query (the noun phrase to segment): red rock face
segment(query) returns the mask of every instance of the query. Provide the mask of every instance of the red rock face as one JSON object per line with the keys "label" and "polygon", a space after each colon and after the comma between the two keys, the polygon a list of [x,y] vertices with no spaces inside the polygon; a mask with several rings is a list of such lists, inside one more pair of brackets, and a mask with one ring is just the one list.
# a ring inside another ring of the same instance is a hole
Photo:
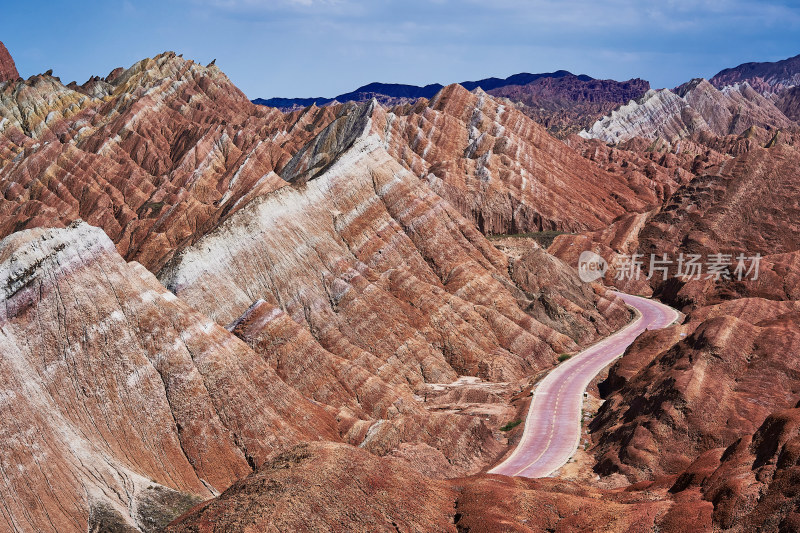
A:
{"label": "red rock face", "polygon": [[0,42],[0,83],[8,81],[14,81],[18,79],[19,75],[12,57],[2,42]]}
{"label": "red rock face", "polygon": [[658,350],[630,350],[632,361],[626,355],[618,373],[616,364],[610,375],[610,383],[621,388],[612,391],[593,423],[593,429],[597,434],[595,453],[598,459],[596,470],[603,474],[621,472],[633,480],[646,479],[651,476],[677,473],[686,468],[694,457],[710,449],[729,446],[742,435],[752,433],[770,412],[795,405],[800,375],[795,358],[800,342],[800,321],[795,306],[780,302],[736,300],[729,303],[703,309],[699,316],[691,315],[689,321],[672,333],[654,334],[644,343],[659,346]]}
{"label": "red rock face", "polygon": [[96,525],[112,521],[142,528],[151,519],[130,509],[145,509],[149,491],[191,499],[206,498],[223,489],[266,459],[266,453],[279,446],[320,438],[339,440],[333,416],[283,383],[264,359],[231,334],[179,300],[138,263],[125,264],[104,232],[83,223],[65,229],[20,231],[0,242],[0,282],[4,290],[0,342],[4,406],[14,414],[15,424],[5,425],[1,437],[4,463],[13,464],[0,487],[5,505],[5,521],[21,531],[44,531],[59,523],[58,531],[85,531],[88,523]]}
{"label": "red rock face", "polygon": [[[204,67],[169,53],[141,62],[104,80],[94,79],[81,88],[69,89],[50,76],[37,76],[17,85],[7,84],[0,93],[0,179],[6,200],[0,208],[0,236],[28,227],[63,225],[79,217],[102,228],[112,238],[121,254],[154,269],[166,262],[177,247],[190,243],[216,223],[255,196],[285,185],[272,171],[281,167],[297,149],[333,118],[330,110],[313,109],[286,115],[253,104],[214,66]],[[22,118],[19,109],[33,109],[33,113]]]}
{"label": "red rock face", "polygon": [[194,508],[165,529],[169,532],[201,532],[261,530],[298,531],[345,530],[394,531],[609,531],[614,532],[660,530],[667,531],[706,530],[711,528],[712,505],[696,496],[688,502],[672,498],[667,492],[668,486],[650,487],[645,491],[613,491],[585,488],[565,481],[549,479],[535,480],[482,475],[443,482],[431,480],[390,459],[378,459],[360,450],[342,445],[316,443],[299,447],[280,455],[218,497]]}
{"label": "red rock face", "polygon": [[[643,175],[619,176],[608,173],[587,162],[514,107],[500,102],[480,91],[471,93],[456,84],[445,88],[428,102],[421,101],[414,106],[397,107],[387,112],[378,106],[344,108],[356,110],[342,115],[332,127],[293,159],[281,173],[285,179],[302,181],[311,178],[327,166],[340,148],[353,140],[336,133],[347,130],[348,124],[358,122],[382,139],[385,149],[400,163],[425,182],[484,233],[513,233],[556,229],[570,231],[599,228],[626,212],[641,211],[659,202],[658,190],[661,186]],[[574,201],[565,204],[558,200],[570,196]]]}
{"label": "red rock face", "polygon": [[600,139],[607,143],[619,144],[633,139],[638,136],[654,141],[673,143],[702,134],[712,136],[740,135],[751,127],[772,128],[791,128],[793,124],[774,104],[769,98],[764,97],[747,84],[732,86],[719,90],[706,80],[698,78],[671,90],[648,91],[645,95],[600,119],[589,128],[580,132],[583,137]]}

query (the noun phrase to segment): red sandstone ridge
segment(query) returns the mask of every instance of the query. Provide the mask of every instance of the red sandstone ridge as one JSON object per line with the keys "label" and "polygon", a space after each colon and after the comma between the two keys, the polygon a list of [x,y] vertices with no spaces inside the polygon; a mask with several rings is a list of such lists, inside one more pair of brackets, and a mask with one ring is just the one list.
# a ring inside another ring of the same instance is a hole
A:
{"label": "red sandstone ridge", "polygon": [[0,83],[7,81],[15,81],[20,77],[13,59],[3,43],[0,41]]}
{"label": "red sandstone ridge", "polygon": [[668,143],[677,143],[686,138],[701,134],[716,136],[738,135],[755,126],[769,129],[780,128],[789,128],[794,125],[771,101],[760,94],[747,84],[724,88],[719,90],[706,80],[698,78],[671,90],[651,90],[639,99],[621,107],[595,122],[591,127],[580,132],[582,137],[599,139],[608,143],[622,143],[638,136],[654,141],[662,140]]}
{"label": "red sandstone ridge", "polygon": [[[604,230],[578,235],[564,235],[556,238],[548,251],[570,264],[575,265],[580,251],[591,248],[605,257],[612,266],[606,278],[607,283],[615,283],[616,269],[623,257],[636,252],[649,259],[651,253],[668,255],[674,258],[680,253],[710,254],[719,252],[767,256],[763,268],[764,278],[756,285],[748,285],[722,280],[709,287],[707,282],[692,282],[684,291],[682,282],[659,289],[659,276],[648,283],[642,278],[637,290],[648,292],[648,284],[660,294],[676,305],[704,305],[716,292],[722,300],[740,296],[761,296],[776,299],[793,299],[797,286],[781,281],[781,276],[793,281],[796,261],[788,257],[800,248],[795,221],[797,217],[798,163],[800,157],[796,143],[777,142],[772,148],[764,148],[756,144],[733,159],[710,150],[684,160],[692,163],[683,167],[688,180],[659,208],[649,213],[622,217]],[[613,148],[610,157],[599,151],[588,154],[603,162],[615,158],[625,158],[628,168],[642,165],[641,161]],[[659,158],[678,160],[679,156],[664,154]],[[619,287],[628,287],[624,282]]]}
{"label": "red sandstone ridge", "polygon": [[[528,307],[535,292],[523,293],[508,277],[508,258],[497,250],[443,199],[391,158],[378,137],[370,133],[368,121],[339,119],[287,166],[290,181],[302,183],[258,198],[175,258],[160,274],[160,279],[176,293],[223,324],[235,321],[260,297],[307,326],[326,349],[351,358],[353,348],[361,348],[383,359],[396,357],[398,349],[409,355],[394,362],[391,379],[399,383],[452,379],[458,372],[497,380],[518,378],[550,362],[558,351],[573,348],[576,342],[559,331],[563,324],[549,328],[521,309]],[[587,340],[608,329],[599,315],[594,323],[582,321],[577,336]],[[598,297],[589,291],[576,300],[577,306],[590,312]],[[340,143],[344,149],[316,153],[318,146],[334,147]],[[619,314],[608,319],[619,324]]]}
{"label": "red sandstone ridge", "polygon": [[3,463],[10,465],[0,483],[3,506],[0,521],[4,529],[19,531],[84,531],[107,530],[116,524],[148,531],[174,517],[175,509],[220,492],[266,459],[271,449],[319,438],[340,439],[333,416],[286,385],[262,358],[243,342],[175,297],[138,263],[125,263],[103,231],[80,222],[66,229],[20,231],[0,242],[0,286],[3,298],[0,308],[0,378],[4,409],[13,414],[0,435]]}
{"label": "red sandstone ridge", "polygon": [[[422,180],[485,233],[512,233],[553,229],[572,231],[602,227],[624,213],[642,211],[663,201],[662,191],[674,184],[672,175],[662,175],[665,184],[641,174],[622,176],[608,173],[582,158],[517,109],[478,90],[472,94],[457,84],[443,88],[431,101],[385,110],[375,103],[344,105],[335,122],[295,156],[280,173],[288,181],[306,181],[323,170],[354,140],[350,134],[355,126],[379,137],[390,155]],[[568,196],[575,200],[564,204],[559,200]]]}
{"label": "red sandstone ridge", "polygon": [[[370,119],[373,132],[381,136],[388,152],[487,234],[554,229],[573,231],[600,228],[625,212],[641,211],[663,200],[662,189],[671,183],[670,176],[659,176],[666,184],[642,175],[614,176],[585,161],[513,106],[505,105],[484,93],[470,93],[459,86],[444,87],[430,102],[387,110],[371,103],[306,109],[287,114],[250,103],[215,65],[202,66],[169,52],[83,84],[66,86],[50,75],[34,76],[25,82],[5,84],[0,94],[0,182],[5,200],[0,208],[0,235],[38,226],[64,225],[79,217],[104,229],[122,255],[155,270],[167,262],[175,251],[193,242],[253,198],[287,185],[277,175],[289,175],[297,162],[289,163],[306,144],[305,153],[329,134],[312,141],[327,125]],[[314,164],[323,169],[329,162],[318,152]],[[580,194],[565,204],[559,199]]]}
{"label": "red sandstone ridge", "polygon": [[[606,279],[629,291],[654,294],[690,314],[682,326],[643,335],[610,370],[608,380],[599,387],[607,399],[591,426],[595,472],[605,475],[620,473],[635,481],[648,480],[634,486],[661,486],[677,475],[673,493],[699,507],[703,498],[714,505],[713,521],[724,530],[745,531],[762,519],[766,530],[791,530],[792,514],[785,511],[797,486],[789,473],[782,473],[772,489],[770,485],[775,467],[755,465],[745,451],[751,435],[776,412],[796,405],[800,378],[797,373],[798,327],[797,301],[800,297],[800,274],[795,210],[799,175],[796,133],[752,127],[737,136],[693,135],[673,144],[635,138],[615,146],[570,138],[569,143],[602,167],[625,172],[643,171],[652,174],[675,169],[685,180],[662,205],[648,213],[624,215],[602,231],[557,237],[548,251],[574,265],[581,250],[594,249],[613,265]],[[679,252],[707,255],[716,252],[762,254],[759,280],[708,280],[659,282],[660,277],[635,283],[613,281],[620,258],[637,252],[643,255],[668,253],[674,259]],[[733,469],[728,458],[735,449],[742,461]],[[712,489],[707,477],[719,466]]]}
{"label": "red sandstone ridge", "polygon": [[429,531],[604,531],[615,532],[640,531],[794,531],[798,528],[797,488],[800,411],[797,407],[771,413],[754,432],[746,434],[729,447],[712,449],[697,458],[679,474],[614,490],[600,490],[557,479],[534,480],[483,475],[443,482],[431,480],[390,459],[378,459],[358,449],[339,444],[315,444],[299,446],[271,459],[268,463],[218,497],[195,507],[167,527],[168,532],[216,532],[251,529],[310,531],[329,529],[384,531],[410,530]]}
{"label": "red sandstone ridge", "polygon": [[[797,354],[800,347],[800,326],[796,302],[790,305],[783,302],[735,300],[715,307],[701,309],[672,333],[654,333],[633,348],[611,369],[609,382],[614,387],[592,424],[596,443],[594,450],[598,463],[595,470],[603,474],[621,472],[634,481],[665,474],[675,474],[686,468],[696,456],[710,449],[730,446],[742,435],[753,433],[770,412],[793,406],[800,391]],[[648,344],[657,347],[643,350]]]}
{"label": "red sandstone ridge", "polygon": [[80,87],[66,88],[58,79],[48,75],[35,76],[24,82],[7,84],[0,89],[0,182],[5,199],[0,206],[0,236],[25,228],[66,224],[79,217],[102,228],[115,243],[120,254],[154,269],[165,263],[176,249],[194,241],[214,224],[258,195],[286,184],[275,174],[305,142],[334,117],[330,109],[314,109],[288,114],[251,104],[215,65],[202,66],[169,52]]}
{"label": "red sandstone ridge", "polygon": [[[332,530],[393,532],[398,531],[563,531],[586,530],[623,531],[658,527],[672,504],[649,495],[587,490],[570,483],[506,478],[502,476],[483,476],[443,482],[431,480],[390,459],[378,459],[358,449],[336,444],[313,444],[299,447],[276,457],[255,473],[235,485],[217,498],[196,507],[165,529],[169,532],[276,531],[321,531]],[[696,520],[682,525],[698,524]]]}

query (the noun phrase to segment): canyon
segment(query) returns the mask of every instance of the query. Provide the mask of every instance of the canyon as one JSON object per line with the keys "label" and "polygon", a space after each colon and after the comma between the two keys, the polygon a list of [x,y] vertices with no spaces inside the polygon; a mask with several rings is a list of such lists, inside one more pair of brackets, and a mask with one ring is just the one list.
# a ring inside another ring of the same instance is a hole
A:
{"label": "canyon", "polygon": [[[641,79],[617,82],[562,72],[421,88],[375,84],[338,101],[288,102],[285,110],[252,103],[215,64],[201,65],[170,51],[66,86],[51,72],[20,79],[11,55],[0,44],[0,402],[7,415],[0,427],[0,529],[12,531],[258,531],[262,530],[491,531],[658,530],[789,531],[797,527],[800,260],[797,222],[800,150],[791,60],[776,67],[748,67],[656,91]],[[580,437],[583,445],[553,477],[532,479],[489,473],[524,440],[528,409],[538,387],[574,366],[566,360],[636,323],[637,315],[613,289],[658,299],[682,312],[675,325],[644,331],[587,386]],[[624,257],[631,254],[760,254],[758,279],[617,279]],[[586,284],[575,268],[583,250],[592,250],[610,263],[605,278]]]}

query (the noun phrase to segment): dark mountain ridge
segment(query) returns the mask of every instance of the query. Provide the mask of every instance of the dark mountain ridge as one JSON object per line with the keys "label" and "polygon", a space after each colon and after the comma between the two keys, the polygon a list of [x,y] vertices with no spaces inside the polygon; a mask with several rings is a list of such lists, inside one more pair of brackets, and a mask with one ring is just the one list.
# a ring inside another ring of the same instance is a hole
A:
{"label": "dark mountain ridge", "polygon": [[[321,106],[336,101],[340,102],[369,100],[373,97],[382,96],[386,99],[406,99],[415,100],[421,98],[431,98],[445,86],[437,83],[421,86],[402,84],[373,82],[358,88],[353,91],[339,95],[333,98],[318,97],[304,98],[286,98],[278,97],[266,99],[260,98],[254,99],[252,103],[289,110],[314,104]],[[566,70],[559,70],[551,73],[518,73],[503,79],[494,77],[486,78],[481,80],[460,82],[460,85],[471,91],[479,87],[486,91],[508,86],[528,84],[542,78],[562,78],[574,75]],[[593,81],[592,77],[582,74],[575,77],[582,81]]]}

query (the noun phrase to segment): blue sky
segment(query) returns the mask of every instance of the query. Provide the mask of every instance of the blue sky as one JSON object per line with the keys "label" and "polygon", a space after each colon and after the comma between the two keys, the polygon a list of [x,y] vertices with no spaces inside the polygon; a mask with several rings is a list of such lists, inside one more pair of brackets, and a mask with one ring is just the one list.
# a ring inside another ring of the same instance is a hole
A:
{"label": "blue sky", "polygon": [[373,81],[421,84],[454,82],[523,72],[546,72],[563,69],[600,78],[628,79],[636,76],[649,80],[654,87],[672,87],[697,76],[710,77],[721,69],[748,61],[772,61],[800,54],[800,1],[692,0],[575,0],[571,1],[543,0],[368,0],[113,0],[84,2],[4,1],[0,9],[4,23],[0,35],[24,77],[51,69],[65,81],[84,81],[93,74],[104,75],[117,66],[125,66],[168,49],[205,64],[216,57],[218,64],[250,98],[280,96],[333,96]]}

